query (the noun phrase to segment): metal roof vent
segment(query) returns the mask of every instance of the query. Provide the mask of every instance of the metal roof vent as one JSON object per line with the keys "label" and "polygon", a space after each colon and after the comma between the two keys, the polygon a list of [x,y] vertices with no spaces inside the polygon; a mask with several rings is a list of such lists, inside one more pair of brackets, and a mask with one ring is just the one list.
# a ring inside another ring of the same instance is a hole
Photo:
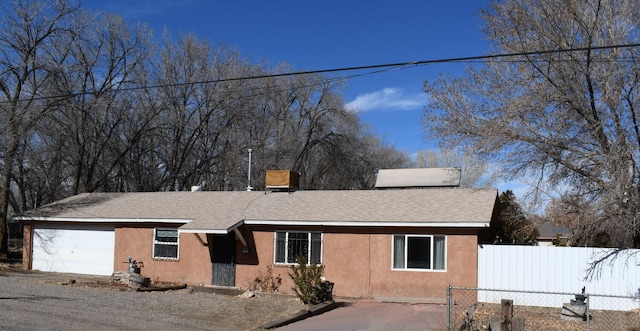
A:
{"label": "metal roof vent", "polygon": [[299,173],[288,170],[266,170],[266,181],[265,186],[266,190],[277,192],[290,192],[298,190],[299,186]]}

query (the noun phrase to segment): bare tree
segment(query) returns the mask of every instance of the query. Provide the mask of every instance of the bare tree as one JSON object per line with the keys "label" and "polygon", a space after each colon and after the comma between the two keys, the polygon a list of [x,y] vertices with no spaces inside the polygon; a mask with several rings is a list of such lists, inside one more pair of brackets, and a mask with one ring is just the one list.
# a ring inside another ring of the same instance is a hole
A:
{"label": "bare tree", "polygon": [[129,190],[129,185],[123,180],[130,151],[144,135],[148,134],[153,118],[145,107],[140,107],[141,91],[127,89],[143,85],[149,38],[148,31],[143,27],[128,28],[120,17],[110,15],[98,16],[76,9],[72,14],[65,17],[65,24],[73,27],[48,46],[47,51],[51,56],[62,59],[57,65],[49,68],[50,76],[48,83],[41,87],[40,93],[47,109],[34,123],[30,130],[23,132],[22,144],[18,150],[20,156],[14,167],[12,191],[9,202],[14,211],[27,210],[80,192]]}
{"label": "bare tree", "polygon": [[[344,82],[320,75],[302,75],[293,77],[274,77],[257,81],[252,85],[255,92],[246,114],[240,134],[246,137],[241,139],[250,143],[246,146],[254,149],[255,189],[263,187],[264,172],[269,169],[290,169],[301,174],[301,187],[305,189],[357,189],[372,188],[376,171],[380,168],[399,166],[406,166],[409,157],[385,145],[367,131],[367,128],[361,125],[356,115],[345,108],[340,92]],[[286,65],[275,69],[275,73],[291,71]],[[247,178],[243,172],[240,178]]]}
{"label": "bare tree", "polygon": [[71,191],[69,185],[70,173],[66,159],[65,144],[60,141],[62,135],[48,136],[41,133],[43,124],[39,124],[36,128],[26,136],[18,151],[20,155],[16,158],[22,162],[16,162],[12,180],[14,185],[9,202],[12,210],[18,212],[32,209],[70,195]]}
{"label": "bare tree", "polygon": [[175,42],[166,37],[156,65],[155,81],[157,85],[163,86],[160,92],[161,101],[160,126],[162,132],[159,137],[157,149],[162,163],[161,167],[164,189],[175,190],[182,190],[198,183],[214,180],[211,174],[217,171],[219,160],[224,154],[230,131],[240,120],[243,109],[240,105],[244,103],[239,95],[246,83],[238,81],[226,82],[221,81],[243,76],[243,62],[236,51],[227,47],[213,49],[209,43],[199,40],[194,35],[188,35]]}
{"label": "bare tree", "polygon": [[158,49],[151,43],[150,32],[143,26],[128,26],[120,16],[88,13],[78,8],[70,8],[63,3],[17,1],[3,7],[0,36],[0,122],[7,133],[0,138],[4,208],[3,221],[9,205],[15,211],[26,210],[73,194],[98,191],[144,191],[183,190],[192,185],[207,183],[207,190],[242,190],[246,187],[247,149],[254,148],[256,189],[263,189],[266,169],[289,169],[301,172],[304,189],[366,189],[372,187],[377,169],[407,166],[409,157],[382,142],[360,123],[356,115],[345,108],[340,94],[342,81],[321,75],[267,76],[292,69],[285,65],[272,69],[243,60],[237,51],[228,47],[215,48],[190,34],[176,41],[166,38]]}
{"label": "bare tree", "polygon": [[493,174],[490,173],[487,161],[474,157],[472,153],[465,153],[452,150],[425,150],[418,152],[417,159],[417,165],[420,167],[457,167],[461,168],[460,186],[465,188],[490,187],[494,182]]}
{"label": "bare tree", "polygon": [[55,89],[48,91],[55,95],[71,95],[57,110],[51,120],[56,123],[54,135],[62,135],[66,137],[65,143],[70,167],[73,171],[73,193],[118,190],[113,184],[113,178],[127,152],[146,132],[149,128],[153,115],[143,109],[136,108],[138,95],[135,91],[129,91],[128,87],[137,87],[143,84],[143,76],[150,46],[150,34],[144,27],[129,28],[119,16],[109,15],[96,17],[82,11],[74,20],[74,24],[85,28],[77,31],[69,41],[71,57],[60,75]]}
{"label": "bare tree", "polygon": [[589,206],[593,208],[576,210],[579,222],[594,232],[606,232],[616,247],[640,247],[640,210],[638,158],[640,154],[640,133],[637,110],[640,82],[640,47],[614,47],[638,42],[637,28],[640,23],[640,2],[619,0],[601,1],[520,0],[516,1],[492,1],[489,8],[481,13],[486,24],[485,31],[496,53],[527,54],[488,61],[481,67],[470,67],[464,77],[450,79],[443,77],[433,82],[425,82],[424,87],[432,102],[425,111],[425,129],[431,134],[443,139],[447,146],[464,146],[476,151],[479,157],[499,159],[503,167],[502,175],[508,178],[533,177],[539,184],[534,189],[563,191],[571,195],[576,207]]}
{"label": "bare tree", "polygon": [[614,245],[610,234],[613,231],[609,228],[616,225],[612,223],[602,225],[591,222],[584,222],[584,218],[582,214],[589,213],[595,216],[598,212],[594,207],[583,201],[577,196],[573,196],[570,194],[566,194],[560,197],[552,199],[546,207],[545,211],[546,217],[550,222],[556,225],[569,228],[571,232],[571,237],[568,243],[572,246],[578,246],[601,247],[610,248]]}
{"label": "bare tree", "polygon": [[49,112],[55,100],[44,100],[43,90],[53,80],[57,68],[63,65],[69,53],[56,50],[60,43],[71,30],[65,19],[77,9],[61,1],[44,2],[19,0],[4,2],[0,7],[1,14],[0,24],[0,119],[4,135],[2,177],[0,181],[0,236],[2,240],[0,252],[7,252],[6,220],[9,211],[8,205],[11,198],[11,183],[15,165],[22,162],[17,159],[21,143],[25,142],[25,137],[45,114]]}
{"label": "bare tree", "polygon": [[[225,138],[223,154],[216,165],[218,174],[208,189],[239,190],[247,187],[247,149],[253,149],[253,161],[252,186],[257,190],[264,189],[265,171],[271,169],[289,169],[301,173],[301,188],[306,189],[340,189],[371,188],[376,169],[407,164],[408,157],[383,144],[360,124],[356,115],[346,110],[339,92],[343,82],[320,75],[302,75],[298,76],[272,77],[248,80],[228,90],[227,99],[232,100],[236,116]],[[244,75],[265,76],[291,70],[287,65],[280,65],[273,69],[255,65],[248,68],[242,66]]]}

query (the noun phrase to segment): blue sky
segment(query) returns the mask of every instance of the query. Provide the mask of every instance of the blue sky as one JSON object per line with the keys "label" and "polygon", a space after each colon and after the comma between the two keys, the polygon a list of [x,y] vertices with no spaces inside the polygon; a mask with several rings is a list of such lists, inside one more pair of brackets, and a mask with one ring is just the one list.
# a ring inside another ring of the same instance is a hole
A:
{"label": "blue sky", "polygon": [[[489,45],[482,32],[482,23],[477,14],[480,9],[487,6],[487,0],[426,0],[382,1],[328,0],[311,2],[296,0],[241,0],[229,1],[207,0],[82,0],[82,7],[89,10],[97,10],[119,14],[129,23],[146,22],[154,31],[154,35],[160,37],[165,28],[176,38],[183,34],[192,33],[214,45],[226,45],[236,48],[244,57],[255,63],[262,61],[271,64],[287,63],[296,71],[329,69],[482,55],[489,53]],[[343,93],[345,105],[357,110],[363,123],[367,123],[386,143],[411,154],[421,150],[435,147],[433,142],[425,138],[421,124],[421,118],[427,99],[422,90],[422,81],[435,79],[442,73],[456,75],[463,74],[465,63],[450,63],[406,68],[365,75],[349,79]],[[497,183],[500,192],[510,188],[521,198],[527,187],[519,182]]]}
{"label": "blue sky", "polygon": [[[434,1],[382,1],[328,0],[315,2],[282,0],[267,1],[247,0],[225,1],[197,0],[83,0],[82,8],[117,13],[131,23],[144,21],[153,29],[156,36],[160,36],[165,27],[174,36],[191,32],[215,45],[223,44],[237,48],[244,57],[254,62],[265,61],[274,65],[283,62],[290,64],[293,70],[316,70],[480,55],[488,52],[488,44],[483,38],[480,21],[476,14],[481,6],[486,6],[485,1],[460,0]],[[345,104],[357,110],[362,121],[371,125],[373,130],[389,144],[409,153],[434,146],[424,136],[420,121],[426,98],[421,88],[424,79],[435,79],[441,71],[456,74],[463,70],[464,64],[439,64],[394,70],[349,79],[343,93]]]}

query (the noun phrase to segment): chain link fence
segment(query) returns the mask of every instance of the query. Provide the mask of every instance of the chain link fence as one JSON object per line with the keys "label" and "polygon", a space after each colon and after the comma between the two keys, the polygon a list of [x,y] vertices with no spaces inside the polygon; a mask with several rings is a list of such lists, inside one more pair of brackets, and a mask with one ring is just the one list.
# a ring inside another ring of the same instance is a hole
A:
{"label": "chain link fence", "polygon": [[637,295],[623,296],[617,296],[581,293],[514,291],[458,287],[449,286],[447,290],[447,330],[489,330],[489,322],[492,316],[501,317],[501,299],[513,300],[513,317],[524,319],[524,330],[546,331],[551,330],[591,330],[596,331],[603,330],[610,331],[621,330],[625,331],[640,330],[640,323],[639,314],[640,302]]}

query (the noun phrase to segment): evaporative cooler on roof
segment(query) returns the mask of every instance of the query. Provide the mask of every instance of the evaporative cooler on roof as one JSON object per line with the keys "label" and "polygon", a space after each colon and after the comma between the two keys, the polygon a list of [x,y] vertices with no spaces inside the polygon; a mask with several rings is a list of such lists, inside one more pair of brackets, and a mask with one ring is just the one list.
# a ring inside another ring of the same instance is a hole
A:
{"label": "evaporative cooler on roof", "polygon": [[299,173],[288,170],[266,170],[266,189],[272,191],[283,191],[287,192],[296,191],[299,187]]}

